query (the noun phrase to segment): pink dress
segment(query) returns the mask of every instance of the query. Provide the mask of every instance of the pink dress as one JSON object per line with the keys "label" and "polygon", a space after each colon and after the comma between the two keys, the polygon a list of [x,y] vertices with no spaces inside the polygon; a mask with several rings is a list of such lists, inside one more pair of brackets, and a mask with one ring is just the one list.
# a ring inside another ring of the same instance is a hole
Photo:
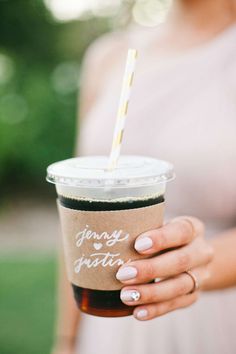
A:
{"label": "pink dress", "polygon": [[[122,149],[122,153],[147,155],[171,161],[175,166],[177,179],[168,186],[167,199],[167,217],[189,214],[200,218],[206,223],[206,237],[216,237],[221,231],[236,225],[236,184],[235,180],[236,168],[236,26],[232,26],[219,35],[212,41],[171,60],[161,61],[152,49],[157,30],[143,30],[142,35],[132,32],[129,37],[129,44],[139,49],[139,57]],[[83,314],[83,320],[78,339],[78,354],[155,354],[236,354],[236,288],[217,292],[202,293],[199,301],[192,306],[146,322],[139,322],[132,317],[118,318],[100,318]],[[94,154],[108,154],[110,150],[124,63],[121,59],[105,84],[97,102],[90,111],[81,130],[80,150],[83,155]]]}

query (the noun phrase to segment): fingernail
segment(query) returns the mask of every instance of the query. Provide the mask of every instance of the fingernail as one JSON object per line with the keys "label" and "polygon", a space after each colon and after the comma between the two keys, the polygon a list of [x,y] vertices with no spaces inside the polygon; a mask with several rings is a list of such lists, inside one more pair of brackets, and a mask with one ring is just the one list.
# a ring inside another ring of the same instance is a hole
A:
{"label": "fingernail", "polygon": [[147,318],[148,312],[146,309],[141,309],[143,310],[139,310],[136,314],[136,317],[139,319],[144,319],[146,316]]}
{"label": "fingernail", "polygon": [[124,267],[120,269],[119,270],[116,274],[116,278],[121,281],[126,280],[128,280],[136,277],[137,273],[137,269],[135,267],[127,266],[128,267]]}
{"label": "fingernail", "polygon": [[144,251],[152,247],[153,246],[153,242],[151,238],[147,237],[142,237],[144,238],[140,238],[136,241],[134,246],[137,251]]}
{"label": "fingernail", "polygon": [[121,295],[120,296],[122,301],[138,301],[140,298],[140,293],[136,290],[123,290],[125,291],[121,291]]}

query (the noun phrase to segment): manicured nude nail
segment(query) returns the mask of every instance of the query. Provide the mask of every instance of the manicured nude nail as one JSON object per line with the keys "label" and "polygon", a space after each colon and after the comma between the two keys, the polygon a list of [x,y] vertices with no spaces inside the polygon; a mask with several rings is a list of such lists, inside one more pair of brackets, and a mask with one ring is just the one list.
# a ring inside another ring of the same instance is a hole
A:
{"label": "manicured nude nail", "polygon": [[122,293],[121,294],[120,296],[122,301],[128,301],[126,302],[134,301],[138,301],[140,298],[140,293],[136,290],[124,290],[120,292]]}
{"label": "manicured nude nail", "polygon": [[119,270],[116,274],[116,278],[121,281],[123,281],[135,278],[137,274],[137,269],[134,267],[129,266],[119,269]]}
{"label": "manicured nude nail", "polygon": [[147,237],[143,237],[141,238],[140,238],[136,241],[134,246],[137,251],[144,251],[152,247],[153,246],[153,242],[151,238]]}
{"label": "manicured nude nail", "polygon": [[144,319],[146,316],[147,318],[148,312],[146,309],[141,309],[143,310],[139,310],[136,314],[136,317],[139,319]]}

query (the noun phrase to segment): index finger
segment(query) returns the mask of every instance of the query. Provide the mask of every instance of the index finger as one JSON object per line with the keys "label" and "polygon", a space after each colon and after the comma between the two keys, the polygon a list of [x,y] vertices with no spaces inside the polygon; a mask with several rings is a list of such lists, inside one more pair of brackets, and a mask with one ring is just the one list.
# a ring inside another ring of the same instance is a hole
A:
{"label": "index finger", "polygon": [[183,246],[193,241],[197,236],[203,235],[204,231],[204,225],[199,219],[192,217],[182,216],[174,219],[160,228],[155,230],[151,230],[142,234],[136,239],[134,247],[138,252],[142,254],[146,254],[150,255],[158,252],[172,248]]}

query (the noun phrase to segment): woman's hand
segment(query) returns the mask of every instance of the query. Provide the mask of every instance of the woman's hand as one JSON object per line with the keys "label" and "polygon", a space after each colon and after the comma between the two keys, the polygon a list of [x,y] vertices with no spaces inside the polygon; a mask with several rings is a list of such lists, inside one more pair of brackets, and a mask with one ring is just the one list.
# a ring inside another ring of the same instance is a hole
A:
{"label": "woman's hand", "polygon": [[[213,249],[204,239],[204,224],[199,220],[192,217],[178,217],[157,230],[152,230],[140,235],[136,240],[134,246],[137,252],[143,255],[152,256],[152,258],[132,261],[123,265],[118,271],[116,276],[125,286],[121,292],[121,300],[127,305],[134,306],[138,305],[134,310],[134,316],[140,320],[148,320],[165,314],[171,311],[191,305],[198,299],[198,291],[193,291],[196,285],[192,276],[184,272],[190,271],[197,280],[199,288],[203,287],[209,277],[207,264],[213,259]],[[165,251],[166,253],[156,254]]]}

